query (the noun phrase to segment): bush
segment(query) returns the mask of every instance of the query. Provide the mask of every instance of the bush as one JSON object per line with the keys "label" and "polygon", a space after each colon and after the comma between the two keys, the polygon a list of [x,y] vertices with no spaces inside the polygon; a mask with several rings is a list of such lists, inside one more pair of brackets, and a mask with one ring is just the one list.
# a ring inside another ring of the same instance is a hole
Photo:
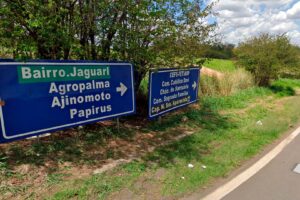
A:
{"label": "bush", "polygon": [[270,85],[271,90],[281,96],[291,96],[296,94],[295,88],[300,88],[300,80],[284,79],[280,79],[278,80],[273,82],[271,86]]}
{"label": "bush", "polygon": [[211,77],[205,76],[201,76],[200,86],[201,90],[201,94],[207,96],[227,96],[241,90],[243,90],[254,86],[254,80],[251,74],[245,70],[241,68],[237,70],[232,72],[225,72],[223,78]]}
{"label": "bush", "polygon": [[284,85],[276,84],[272,85],[270,87],[273,92],[276,93],[280,96],[291,96],[295,95],[295,91],[292,87]]}
{"label": "bush", "polygon": [[243,90],[254,86],[255,85],[253,75],[252,77],[251,73],[242,68],[240,68],[230,75],[232,77],[230,77],[231,79],[234,83],[233,89],[237,91],[239,90]]}
{"label": "bush", "polygon": [[288,68],[293,65],[297,62],[297,58],[295,52],[295,48],[291,44],[289,38],[285,35],[278,35],[274,36],[267,34],[262,34],[259,36],[251,38],[246,41],[242,43],[235,49],[235,53],[239,59],[238,63],[244,67],[254,75],[255,81],[259,86],[269,86],[272,79],[277,79],[280,73],[281,69]]}
{"label": "bush", "polygon": [[203,75],[201,75],[200,82],[200,91],[201,95],[210,96],[215,96],[219,94],[219,82],[220,82],[217,77],[213,76],[214,77],[210,77]]}

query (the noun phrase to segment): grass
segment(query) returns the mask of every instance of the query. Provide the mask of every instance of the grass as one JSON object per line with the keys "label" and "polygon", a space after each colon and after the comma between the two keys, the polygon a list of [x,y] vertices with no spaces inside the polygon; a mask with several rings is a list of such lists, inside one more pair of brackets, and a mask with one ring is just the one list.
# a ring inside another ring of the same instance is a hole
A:
{"label": "grass", "polygon": [[202,75],[200,81],[200,88],[201,96],[217,96],[219,97],[226,96],[237,93],[240,91],[250,88],[252,88],[255,86],[252,75],[243,69],[239,68],[241,69],[238,69],[233,72],[225,72],[223,78],[219,79],[219,78]]}
{"label": "grass", "polygon": [[58,184],[62,182],[64,177],[68,176],[68,174],[56,173],[51,173],[53,174],[48,174],[47,177],[47,186]]}
{"label": "grass", "polygon": [[[121,128],[119,133],[115,126],[111,127],[100,127],[96,125],[88,125],[81,129],[70,129],[64,136],[59,134],[54,134],[52,139],[48,138],[41,142],[40,143],[34,142],[26,148],[20,144],[16,143],[8,148],[7,149],[6,153],[4,153],[2,159],[0,155],[0,176],[2,173],[9,174],[8,166],[6,161],[10,160],[10,167],[17,166],[23,164],[28,164],[36,166],[42,166],[49,160],[57,165],[64,162],[72,162],[78,164],[93,164],[93,160],[95,160],[95,155],[89,152],[99,148],[99,146],[104,146],[105,142],[108,138],[118,137],[119,138],[129,138],[133,135],[132,130]],[[105,156],[109,158],[113,154],[109,149]]]}
{"label": "grass", "polygon": [[[299,97],[288,98],[283,100],[273,94],[271,90],[266,88],[252,88],[227,97],[218,98],[210,97],[201,99],[202,109],[192,109],[185,113],[175,115],[164,120],[161,125],[155,127],[155,121],[150,128],[154,130],[167,131],[172,127],[177,127],[182,116],[187,116],[189,120],[183,125],[194,129],[194,134],[172,144],[159,148],[146,156],[140,161],[136,161],[132,163],[121,166],[109,172],[99,175],[94,175],[88,178],[71,182],[64,183],[60,190],[48,199],[71,199],[76,197],[78,199],[104,199],[113,193],[119,191],[124,188],[134,191],[134,195],[141,195],[135,187],[135,183],[141,178],[152,174],[151,182],[160,189],[157,195],[163,198],[167,196],[176,198],[188,192],[194,191],[200,187],[204,186],[214,178],[227,176],[229,172],[239,166],[246,160],[252,157],[277,138],[289,128],[291,124],[295,124],[300,118],[300,102]],[[164,169],[165,173],[161,179],[152,178],[158,169]],[[258,120],[262,120],[263,126],[255,125]],[[195,166],[192,169],[187,167],[190,162]],[[146,187],[141,190],[145,192],[152,189]],[[226,111],[227,114],[220,114],[221,111]],[[259,100],[264,102],[255,104]],[[272,100],[266,101],[269,96]],[[203,166],[207,167],[205,170]]]}
{"label": "grass", "polygon": [[253,87],[239,92],[229,96],[219,96],[207,97],[203,97],[203,105],[204,107],[209,105],[210,108],[217,111],[217,110],[236,109],[240,109],[246,107],[253,99],[265,97],[271,95],[272,93],[269,89],[265,88]]}
{"label": "grass", "polygon": [[295,90],[300,88],[300,80],[298,79],[280,79],[273,82],[270,88],[276,93],[280,96],[288,96],[293,95],[297,92]]}
{"label": "grass", "polygon": [[[218,128],[217,126],[215,130],[202,130],[201,133],[196,134],[182,141],[187,146],[193,145],[193,154],[203,151],[207,151],[209,155],[205,155],[186,159],[177,159],[177,164],[173,166],[169,169],[165,179],[167,184],[164,184],[163,193],[166,195],[176,194],[180,195],[192,190],[195,190],[215,177],[224,177],[232,170],[240,165],[245,160],[257,154],[263,147],[279,137],[281,133],[287,130],[291,122],[294,122],[295,117],[299,120],[299,111],[292,111],[292,110],[293,106],[299,106],[299,99],[295,100],[289,102],[292,106],[284,106],[286,109],[280,111],[280,117],[278,117],[279,112],[270,112],[270,110],[261,106],[258,106],[250,110],[242,117],[238,114],[233,114],[231,118],[235,123],[235,127]],[[193,163],[195,166],[195,170],[187,169],[187,163]],[[262,119],[263,127],[257,126],[255,122]],[[208,166],[205,170],[201,169],[201,165]],[[179,148],[174,146],[169,150],[171,151]],[[179,177],[180,175],[185,177],[183,182]],[[185,153],[190,154],[189,150]]]}
{"label": "grass", "polygon": [[[57,200],[77,198],[78,199],[104,199],[109,194],[117,190],[126,185],[130,184],[145,171],[145,167],[142,163],[133,162],[127,165],[114,169],[112,172],[104,174],[94,175],[90,178],[85,180],[80,180],[74,181],[72,187],[67,186],[63,191],[57,193],[53,196],[48,199],[51,200]],[[110,174],[114,174],[113,176]]]}
{"label": "grass", "polygon": [[222,72],[232,72],[236,70],[236,68],[234,62],[232,60],[218,59],[210,59],[206,61],[203,65],[206,67]]}
{"label": "grass", "polygon": [[[118,167],[105,173],[78,179],[71,178],[68,172],[56,170],[56,166],[67,162],[82,166],[98,167],[100,159],[116,159],[123,158],[122,154],[118,155],[117,151],[106,147],[106,152],[97,152],[105,149],[106,141],[115,138],[123,138],[132,142],[132,137],[135,133],[134,129],[121,127],[120,133],[113,127],[106,128],[95,125],[86,126],[82,129],[72,129],[65,133],[68,137],[57,135],[55,140],[46,140],[41,143],[36,143],[27,148],[16,144],[11,146],[7,153],[0,154],[0,180],[5,184],[0,184],[0,194],[24,194],[35,189],[28,184],[17,186],[6,184],[3,180],[15,179],[19,175],[12,170],[15,165],[27,164],[45,167],[45,163],[50,160],[52,164],[51,171],[46,177],[43,189],[56,191],[42,194],[42,198],[54,200],[67,199],[106,199],[113,194],[126,188],[136,196],[145,195],[140,193],[149,191],[162,199],[166,197],[176,198],[205,186],[215,178],[227,176],[229,172],[241,165],[244,161],[252,157],[277,138],[300,119],[300,97],[283,98],[283,96],[292,95],[289,91],[300,87],[300,81],[287,79],[280,79],[272,84],[272,88],[265,88],[251,87],[243,90],[239,90],[227,96],[202,96],[200,102],[200,109],[186,109],[186,112],[179,112],[164,118],[162,125],[154,121],[141,127],[137,132],[141,134],[159,134],[164,133],[167,137],[183,127],[191,130],[195,133],[181,140],[159,148],[136,161]],[[155,175],[161,168],[164,172],[158,180]],[[146,78],[142,84],[143,92],[147,86]],[[182,124],[182,117],[187,117],[188,121]],[[258,120],[262,121],[263,126],[255,125]],[[79,134],[79,141],[75,139],[74,133]],[[190,162],[195,166],[191,169],[187,167]],[[150,185],[154,185],[160,190],[153,190]],[[140,179],[145,180],[145,185],[140,183]],[[41,198],[38,194],[31,198]],[[150,200],[152,196],[142,196]],[[104,158],[99,158],[100,154]],[[116,199],[123,198],[117,196]]]}
{"label": "grass", "polygon": [[7,161],[8,157],[3,155],[0,156],[0,181],[1,179],[1,178],[5,177],[9,177],[12,176],[13,173],[9,168]]}

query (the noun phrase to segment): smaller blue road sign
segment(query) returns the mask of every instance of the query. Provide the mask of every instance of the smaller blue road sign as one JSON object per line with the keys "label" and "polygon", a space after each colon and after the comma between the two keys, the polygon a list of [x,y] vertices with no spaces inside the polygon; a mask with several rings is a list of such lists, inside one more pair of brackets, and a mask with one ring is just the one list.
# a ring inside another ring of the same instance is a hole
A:
{"label": "smaller blue road sign", "polygon": [[7,142],[66,128],[99,121],[135,113],[134,72],[133,66],[129,63],[107,63],[75,61],[43,61],[23,62],[1,61],[0,67],[0,142]]}
{"label": "smaller blue road sign", "polygon": [[167,69],[156,71],[151,71],[149,75],[149,105],[148,118],[152,119],[171,111],[184,106],[188,105],[197,101],[198,97],[198,92],[200,72],[200,68],[187,68],[183,69]]}

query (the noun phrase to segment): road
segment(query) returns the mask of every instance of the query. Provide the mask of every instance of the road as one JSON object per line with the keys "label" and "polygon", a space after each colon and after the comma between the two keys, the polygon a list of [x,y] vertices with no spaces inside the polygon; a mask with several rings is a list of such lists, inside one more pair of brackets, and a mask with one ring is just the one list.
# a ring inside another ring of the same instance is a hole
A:
{"label": "road", "polygon": [[300,164],[300,126],[284,139],[269,151],[268,149],[265,154],[256,158],[229,176],[227,180],[221,180],[221,184],[219,183],[205,190],[201,190],[189,196],[182,198],[182,200],[221,200],[219,199],[226,200],[300,200],[300,174],[293,172],[298,163]]}
{"label": "road", "polygon": [[300,175],[292,171],[300,161],[300,135],[299,135],[290,143],[268,164],[257,173],[226,196],[222,200],[287,200],[300,200]]}

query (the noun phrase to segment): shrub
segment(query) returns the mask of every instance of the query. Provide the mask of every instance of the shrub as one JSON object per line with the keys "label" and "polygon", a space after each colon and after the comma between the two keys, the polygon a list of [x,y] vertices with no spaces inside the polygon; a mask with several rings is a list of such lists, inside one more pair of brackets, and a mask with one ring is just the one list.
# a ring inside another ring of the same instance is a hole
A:
{"label": "shrub", "polygon": [[281,96],[291,96],[296,94],[295,88],[300,88],[300,80],[284,79],[280,79],[278,80],[273,82],[271,86],[270,85],[271,90]]}
{"label": "shrub", "polygon": [[222,78],[204,76],[203,74],[201,77],[200,86],[201,90],[201,94],[207,96],[227,96],[241,90],[243,90],[254,86],[254,80],[252,75],[244,69],[241,68],[237,70],[232,72],[226,72]]}
{"label": "shrub", "polygon": [[297,59],[294,48],[291,44],[289,38],[285,35],[278,35],[274,36],[267,34],[261,34],[260,36],[254,37],[249,39],[242,43],[235,49],[235,53],[239,59],[238,63],[244,67],[254,75],[255,81],[259,86],[269,86],[272,80],[278,78],[280,70],[294,65],[297,61]]}

